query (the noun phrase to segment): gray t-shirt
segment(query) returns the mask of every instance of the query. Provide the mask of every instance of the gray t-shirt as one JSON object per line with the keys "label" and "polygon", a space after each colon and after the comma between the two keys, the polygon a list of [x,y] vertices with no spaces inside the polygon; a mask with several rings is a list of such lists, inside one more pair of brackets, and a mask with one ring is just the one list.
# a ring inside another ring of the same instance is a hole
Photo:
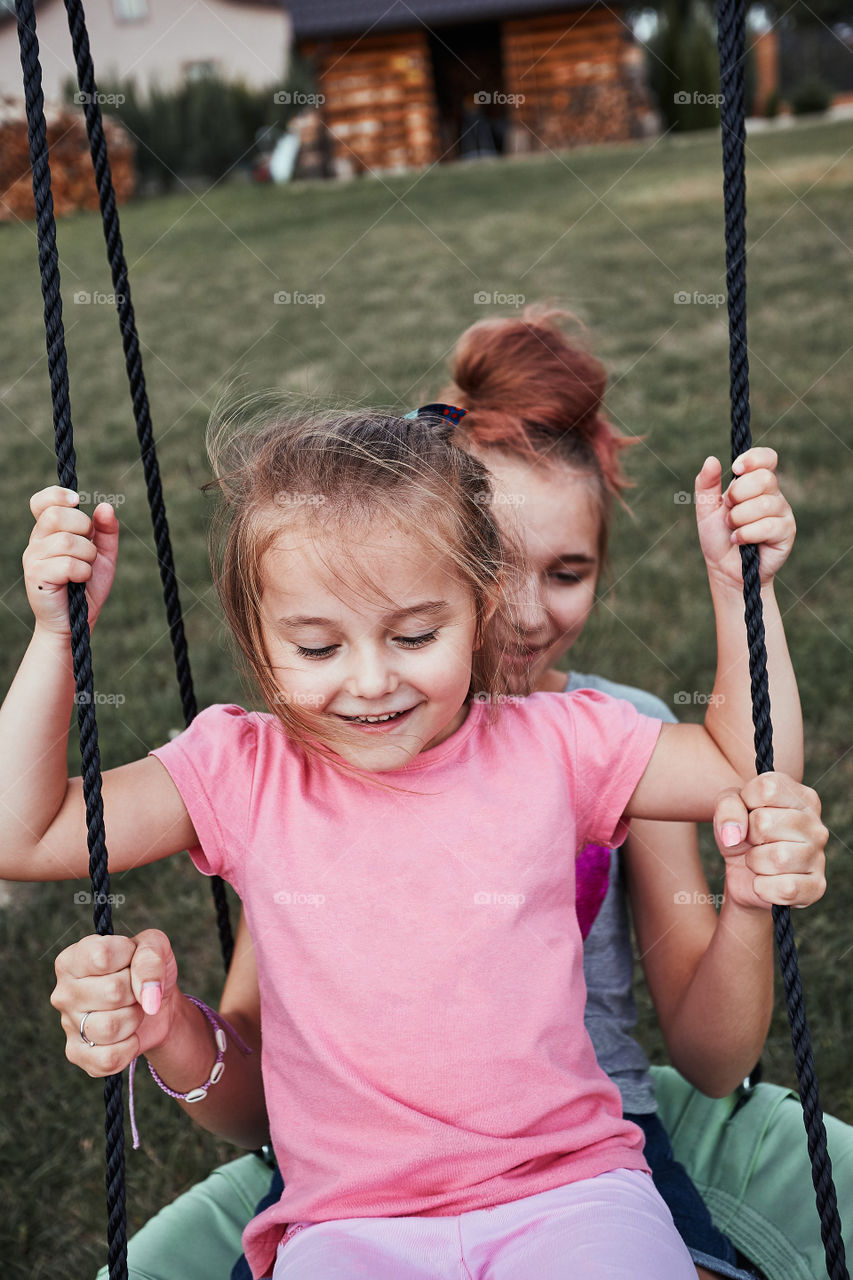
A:
{"label": "gray t-shirt", "polygon": [[[584,973],[587,989],[585,1024],[593,1043],[599,1064],[620,1088],[624,1112],[630,1114],[650,1114],[657,1109],[647,1058],[632,1033],[638,1018],[632,992],[633,962],[625,889],[618,850],[613,850],[610,857],[609,884],[600,909],[584,942]],[[678,719],[663,702],[652,694],[593,675],[573,673],[569,677],[565,691],[589,688],[629,701],[642,713],[670,723]]]}

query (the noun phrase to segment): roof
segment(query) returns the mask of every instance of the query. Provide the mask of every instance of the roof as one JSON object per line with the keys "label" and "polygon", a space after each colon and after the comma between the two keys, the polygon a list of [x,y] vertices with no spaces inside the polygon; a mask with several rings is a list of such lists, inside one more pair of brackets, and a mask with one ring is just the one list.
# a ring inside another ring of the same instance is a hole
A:
{"label": "roof", "polygon": [[[293,35],[296,40],[353,36],[426,27],[447,26],[473,22],[590,8],[590,0],[290,0],[289,9],[293,26]],[[619,7],[628,0],[615,0]]]}

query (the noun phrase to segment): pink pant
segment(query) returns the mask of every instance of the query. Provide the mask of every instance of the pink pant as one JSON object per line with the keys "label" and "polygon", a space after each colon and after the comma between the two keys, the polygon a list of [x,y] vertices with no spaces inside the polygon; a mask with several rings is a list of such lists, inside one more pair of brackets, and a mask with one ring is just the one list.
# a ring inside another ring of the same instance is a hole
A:
{"label": "pink pant", "polygon": [[272,1280],[629,1280],[697,1280],[694,1265],[650,1176],[640,1171],[619,1170],[494,1207],[451,1217],[356,1218],[312,1224],[292,1224],[279,1250]]}

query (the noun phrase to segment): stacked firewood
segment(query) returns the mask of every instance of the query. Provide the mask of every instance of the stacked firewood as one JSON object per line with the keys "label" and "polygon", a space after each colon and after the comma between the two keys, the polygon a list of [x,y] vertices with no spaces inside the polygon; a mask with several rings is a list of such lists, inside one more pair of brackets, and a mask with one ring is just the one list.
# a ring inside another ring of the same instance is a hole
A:
{"label": "stacked firewood", "polygon": [[324,98],[323,116],[330,132],[335,172],[340,176],[367,171],[382,171],[424,166],[437,160],[439,150],[430,54],[425,32],[420,28],[415,32],[389,33],[359,42],[339,41],[324,45],[306,45],[303,52],[318,64],[318,86]]}
{"label": "stacked firewood", "polygon": [[629,139],[643,132],[641,118],[646,108],[636,82],[636,41],[614,10],[603,7],[576,16],[568,13],[505,22],[502,33],[506,82],[513,107],[509,122],[532,136],[526,147],[516,141],[513,149],[563,148],[577,145]]}
{"label": "stacked firewood", "polygon": [[[78,209],[98,210],[99,205],[82,108],[45,105],[51,174],[51,186],[55,214],[59,216]],[[0,98],[0,221],[31,220],[35,217],[26,115],[23,99],[4,96]],[[104,116],[104,128],[116,198],[121,203],[131,198],[134,190],[134,147],[124,128],[114,119]]]}

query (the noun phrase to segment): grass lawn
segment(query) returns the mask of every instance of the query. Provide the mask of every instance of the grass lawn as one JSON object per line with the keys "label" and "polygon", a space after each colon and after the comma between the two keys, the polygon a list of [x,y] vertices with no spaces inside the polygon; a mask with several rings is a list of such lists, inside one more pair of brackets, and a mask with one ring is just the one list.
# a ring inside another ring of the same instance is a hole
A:
{"label": "grass lawn", "polygon": [[[474,319],[509,308],[497,295],[560,299],[581,315],[611,373],[610,413],[625,430],[646,436],[631,457],[633,518],[616,519],[612,581],[573,665],[650,688],[694,718],[713,682],[713,636],[691,506],[677,501],[708,452],[726,456],[729,429],[726,310],[708,299],[725,291],[719,137],[693,137],[357,182],[276,189],[227,188],[151,200],[121,211],[200,705],[241,698],[206,563],[203,430],[215,397],[228,383],[407,409],[438,396],[453,339]],[[799,524],[798,546],[778,588],[800,680],[807,728],[807,781],[820,789],[831,836],[827,898],[795,919],[825,1108],[852,1122],[853,890],[844,877],[853,835],[851,463],[853,383],[849,342],[853,124],[826,124],[757,136],[749,141],[750,340],[754,439],[777,447]],[[104,1258],[102,1090],[63,1060],[63,1036],[48,1000],[57,951],[91,930],[91,913],[76,885],[16,887],[0,918],[6,990],[0,1069],[4,1276],[91,1276]],[[181,724],[119,340],[111,305],[73,301],[75,292],[109,294],[99,218],[86,214],[65,219],[59,233],[81,490],[118,495],[124,532],[117,586],[96,635],[95,664],[102,751],[108,766],[136,757]],[[18,224],[1,230],[0,620],[4,682],[11,678],[30,630],[19,561],[29,530],[28,495],[55,478],[34,228]],[[208,889],[184,858],[114,879],[116,929],[130,933],[155,924],[174,936],[185,988],[213,1002],[222,978]],[[130,1229],[233,1150],[200,1134],[148,1080],[138,1088],[143,1151],[128,1154]],[[764,1058],[767,1079],[793,1080],[782,998]],[[641,987],[642,1035],[652,1057],[662,1054],[648,1003]],[[273,301],[282,292],[324,301]],[[719,861],[705,846],[713,882]]]}

